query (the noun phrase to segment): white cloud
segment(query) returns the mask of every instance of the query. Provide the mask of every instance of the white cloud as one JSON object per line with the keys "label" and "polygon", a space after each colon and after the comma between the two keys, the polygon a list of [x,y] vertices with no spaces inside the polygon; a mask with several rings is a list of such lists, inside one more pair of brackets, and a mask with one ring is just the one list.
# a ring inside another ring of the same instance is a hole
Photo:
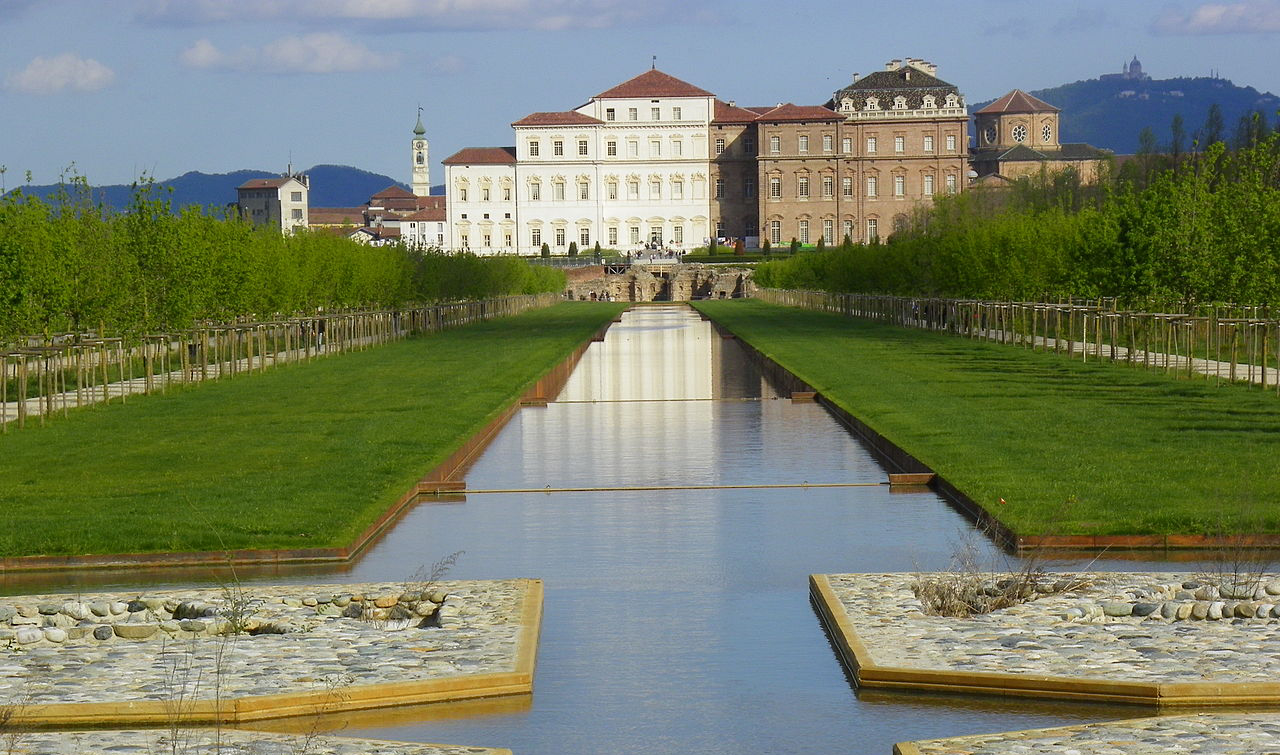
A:
{"label": "white cloud", "polygon": [[1186,12],[1171,10],[1158,17],[1153,24],[1155,31],[1165,34],[1181,35],[1190,34],[1247,34],[1280,32],[1280,0],[1245,0],[1244,2],[1224,3],[1203,3]]}
{"label": "white cloud", "polygon": [[73,53],[64,53],[50,58],[36,57],[22,70],[8,75],[5,79],[6,89],[35,94],[50,94],[66,90],[95,91],[109,86],[115,79],[115,74],[111,69],[94,59],[81,58]]}
{"label": "white cloud", "polygon": [[287,73],[325,74],[383,69],[395,66],[396,55],[374,52],[363,45],[332,33],[317,33],[308,35],[284,37],[260,47],[244,47],[231,51],[223,51],[206,39],[199,40],[182,52],[178,58],[185,65],[192,68]]}
{"label": "white cloud", "polygon": [[279,20],[305,23],[330,22],[361,23],[364,29],[390,32],[401,31],[518,28],[545,30],[576,28],[608,28],[662,17],[671,0],[652,0],[643,4],[630,0],[258,0],[250,4],[239,0],[138,0],[139,13],[144,18],[163,23],[190,25],[252,20]]}

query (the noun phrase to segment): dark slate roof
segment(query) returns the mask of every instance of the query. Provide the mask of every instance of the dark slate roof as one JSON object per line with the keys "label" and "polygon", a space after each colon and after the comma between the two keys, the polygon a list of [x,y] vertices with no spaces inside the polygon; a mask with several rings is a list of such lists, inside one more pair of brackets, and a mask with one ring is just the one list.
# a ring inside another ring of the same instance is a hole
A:
{"label": "dark slate roof", "polygon": [[685,82],[656,69],[652,69],[596,95],[596,99],[605,98],[679,97],[705,97],[714,96],[712,93]]}
{"label": "dark slate roof", "polygon": [[566,111],[562,112],[535,112],[511,124],[513,126],[539,126],[562,125],[592,125],[604,123],[598,119],[573,111]]}
{"label": "dark slate roof", "polygon": [[1019,89],[1015,89],[978,111],[974,115],[981,114],[1035,113],[1042,112],[1060,112],[1060,109]]}
{"label": "dark slate roof", "polygon": [[877,97],[881,110],[890,110],[894,99],[898,96],[906,96],[908,109],[919,109],[923,107],[923,96],[933,94],[940,108],[948,94],[960,95],[957,87],[917,68],[907,66],[892,71],[882,70],[867,75],[836,92],[826,106],[835,110],[845,97],[851,98],[855,112],[866,109],[866,100],[870,97]]}
{"label": "dark slate roof", "polygon": [[817,106],[800,106],[790,103],[786,103],[770,110],[758,116],[757,121],[766,122],[827,121],[838,121],[845,120],[843,116],[825,107]]}
{"label": "dark slate roof", "polygon": [[514,164],[516,160],[515,147],[474,147],[463,149],[441,162],[446,164]]}
{"label": "dark slate roof", "polygon": [[1018,145],[1005,149],[987,149],[975,151],[972,155],[973,160],[983,162],[993,160],[1003,162],[1035,162],[1061,160],[1066,161],[1099,159],[1109,156],[1111,152],[1083,143],[1062,144],[1060,149],[1034,149],[1025,145]]}

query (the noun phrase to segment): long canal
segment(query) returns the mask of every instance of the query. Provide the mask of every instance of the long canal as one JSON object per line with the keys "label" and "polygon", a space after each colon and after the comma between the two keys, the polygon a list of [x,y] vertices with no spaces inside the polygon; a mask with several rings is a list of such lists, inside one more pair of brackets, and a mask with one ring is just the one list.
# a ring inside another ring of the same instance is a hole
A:
{"label": "long canal", "polygon": [[[896,493],[881,485],[887,471],[819,405],[782,398],[733,340],[722,339],[688,307],[649,307],[630,311],[588,350],[555,402],[519,411],[466,474],[469,489],[489,490],[458,501],[420,504],[352,568],[251,578],[263,582],[400,580],[447,554],[465,550],[449,579],[543,578],[546,603],[533,697],[386,713],[323,722],[351,736],[511,748],[518,755],[622,753],[836,753],[888,755],[897,741],[1039,727],[1143,715],[1139,708],[855,691],[809,603],[807,577],[812,573],[944,570],[957,549],[972,545],[994,565],[1005,558],[933,492]],[[116,584],[171,583],[188,579],[175,573],[132,574]],[[1128,561],[1118,568],[1161,569],[1163,564]],[[863,487],[803,487],[828,483],[871,483]]]}

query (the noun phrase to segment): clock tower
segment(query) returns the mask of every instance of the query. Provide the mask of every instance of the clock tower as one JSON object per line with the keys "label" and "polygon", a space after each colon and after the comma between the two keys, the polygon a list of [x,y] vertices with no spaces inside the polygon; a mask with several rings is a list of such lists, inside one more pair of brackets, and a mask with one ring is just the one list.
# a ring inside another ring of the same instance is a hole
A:
{"label": "clock tower", "polygon": [[412,175],[411,184],[413,194],[417,196],[428,196],[431,190],[428,143],[425,136],[425,129],[421,120],[422,108],[419,106],[417,123],[414,129],[411,145]]}

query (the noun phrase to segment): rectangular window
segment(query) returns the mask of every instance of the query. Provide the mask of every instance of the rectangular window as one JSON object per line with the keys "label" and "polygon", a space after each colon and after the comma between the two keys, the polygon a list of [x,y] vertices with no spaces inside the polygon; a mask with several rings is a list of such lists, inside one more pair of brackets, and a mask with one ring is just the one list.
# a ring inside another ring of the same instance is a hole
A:
{"label": "rectangular window", "polygon": [[652,157],[657,157],[661,155],[661,140],[650,140],[650,152]]}
{"label": "rectangular window", "polygon": [[682,119],[682,111],[681,107],[677,106],[672,108],[672,119],[678,121]]}
{"label": "rectangular window", "polygon": [[770,240],[772,244],[777,244],[781,243],[781,222],[777,220],[770,221]]}
{"label": "rectangular window", "polygon": [[633,107],[628,109],[628,120],[633,121],[638,121],[638,109]]}
{"label": "rectangular window", "polygon": [[945,184],[947,193],[955,193],[957,186],[957,180],[955,174],[948,174],[945,178]]}
{"label": "rectangular window", "polygon": [[529,199],[532,201],[540,201],[540,183],[534,182],[529,185]]}
{"label": "rectangular window", "polygon": [[829,175],[824,175],[822,179],[822,196],[825,198],[831,198],[834,194],[834,177]]}
{"label": "rectangular window", "polygon": [[606,121],[615,121],[616,117],[616,112],[614,108],[607,108],[605,112],[606,117]]}
{"label": "rectangular window", "polygon": [[715,235],[717,239],[722,239],[726,236],[725,232],[725,228],[724,224],[722,220],[717,220],[715,226]]}
{"label": "rectangular window", "polygon": [[637,226],[631,226],[629,229],[629,242],[634,245],[640,243],[640,228]]}
{"label": "rectangular window", "polygon": [[661,199],[661,181],[656,179],[651,181],[650,186],[650,199]]}
{"label": "rectangular window", "polygon": [[461,244],[464,249],[469,248],[469,235],[464,233],[465,234],[461,234]]}
{"label": "rectangular window", "polygon": [[866,142],[866,154],[877,154],[877,137],[867,137]]}
{"label": "rectangular window", "polygon": [[776,135],[772,135],[769,137],[770,153],[775,154],[780,153],[780,136]]}
{"label": "rectangular window", "polygon": [[723,178],[715,178],[714,195],[715,199],[722,199],[725,195],[725,182]]}
{"label": "rectangular window", "polygon": [[842,224],[843,232],[843,237],[848,237],[851,241],[853,237],[853,220],[844,220]]}
{"label": "rectangular window", "polygon": [[780,177],[770,177],[770,198],[775,199],[781,199],[781,182]]}
{"label": "rectangular window", "polygon": [[607,156],[613,157],[617,156],[617,140],[611,140],[607,142],[606,150],[607,148]]}
{"label": "rectangular window", "polygon": [[579,199],[584,201],[589,200],[589,183],[583,182],[579,184]]}
{"label": "rectangular window", "polygon": [[512,191],[510,187],[503,187],[503,201],[511,201],[512,197]]}
{"label": "rectangular window", "polygon": [[901,136],[895,136],[894,143],[895,153],[903,153],[905,150],[905,137]]}
{"label": "rectangular window", "polygon": [[946,147],[947,151],[952,152],[956,151],[956,136],[953,134],[947,134],[946,137]]}
{"label": "rectangular window", "polygon": [[486,187],[482,189],[482,201],[490,201],[491,197],[491,190]]}
{"label": "rectangular window", "polygon": [[933,135],[924,135],[923,140],[923,150],[928,153],[934,152],[934,139]]}
{"label": "rectangular window", "polygon": [[672,154],[675,156],[682,156],[683,153],[682,142],[681,140],[672,140]]}
{"label": "rectangular window", "polygon": [[683,181],[679,180],[673,180],[672,185],[672,199],[683,199]]}
{"label": "rectangular window", "polygon": [[291,193],[291,201],[296,202],[302,202],[302,191],[295,191]]}
{"label": "rectangular window", "polygon": [[826,245],[830,245],[834,243],[834,220],[825,219],[822,221],[823,227],[823,239]]}
{"label": "rectangular window", "polygon": [[294,208],[296,209],[292,209],[291,214],[292,219],[297,220],[303,220],[303,210],[299,208]]}
{"label": "rectangular window", "polygon": [[578,140],[577,144],[578,148],[578,156],[584,157],[588,156],[588,140]]}
{"label": "rectangular window", "polygon": [[651,120],[656,121],[660,120],[660,108],[656,107],[651,107]]}
{"label": "rectangular window", "polygon": [[553,182],[553,199],[556,200],[561,201],[565,199],[565,185],[562,181]]}
{"label": "rectangular window", "polygon": [[566,230],[563,228],[555,228],[555,245],[558,247],[562,247],[566,245]]}
{"label": "rectangular window", "polygon": [[512,236],[509,232],[504,235],[504,245],[508,248],[512,246]]}
{"label": "rectangular window", "polygon": [[561,140],[553,140],[553,156],[564,156],[564,142]]}
{"label": "rectangular window", "polygon": [[607,199],[612,200],[618,200],[618,184],[614,181],[607,182]]}
{"label": "rectangular window", "polygon": [[628,143],[628,156],[634,158],[638,157],[638,141],[630,140]]}
{"label": "rectangular window", "polygon": [[755,141],[754,136],[747,135],[743,137],[743,142],[744,152],[747,154],[755,154]]}
{"label": "rectangular window", "polygon": [[806,135],[800,135],[798,138],[798,152],[801,154],[807,154],[809,150],[809,137]]}
{"label": "rectangular window", "polygon": [[610,226],[607,231],[607,242],[610,247],[616,247],[618,244],[618,227],[614,226]]}
{"label": "rectangular window", "polygon": [[678,224],[673,227],[673,242],[677,244],[683,244],[684,239],[683,226]]}
{"label": "rectangular window", "polygon": [[535,157],[539,156],[540,152],[540,142],[536,141],[530,141],[528,145],[528,153],[531,157]]}
{"label": "rectangular window", "polygon": [[878,220],[873,218],[866,221],[867,229],[866,237],[868,242],[878,239]]}
{"label": "rectangular window", "polygon": [[725,138],[716,138],[714,145],[714,154],[719,155],[723,153],[725,149]]}
{"label": "rectangular window", "polygon": [[798,225],[799,229],[798,234],[798,241],[802,244],[809,244],[809,220],[800,220]]}
{"label": "rectangular window", "polygon": [[927,196],[932,196],[934,193],[934,176],[930,174],[923,175],[923,193]]}
{"label": "rectangular window", "polygon": [[842,193],[844,197],[853,197],[853,177],[847,176],[842,178]]}
{"label": "rectangular window", "polygon": [[459,192],[459,200],[463,202],[467,201],[468,192],[467,188],[461,188]]}
{"label": "rectangular window", "polygon": [[756,179],[753,177],[746,177],[744,180],[744,195],[747,197],[754,197],[756,193]]}
{"label": "rectangular window", "polygon": [[878,178],[870,175],[866,180],[866,195],[869,197],[876,197],[878,193]]}
{"label": "rectangular window", "polygon": [[822,136],[823,148],[824,153],[829,153],[833,151],[833,136],[829,134],[825,134]]}
{"label": "rectangular window", "polygon": [[639,181],[628,181],[628,198],[631,200],[639,200]]}
{"label": "rectangular window", "polygon": [[901,197],[905,196],[905,176],[901,175],[896,175],[893,177],[894,193],[895,197]]}
{"label": "rectangular window", "polygon": [[842,152],[846,154],[852,153],[852,138],[848,137],[844,137],[842,140]]}
{"label": "rectangular window", "polygon": [[587,247],[590,243],[590,233],[588,228],[581,228],[579,231],[579,243],[580,247]]}
{"label": "rectangular window", "polygon": [[492,247],[491,234],[483,234],[483,246],[487,248]]}
{"label": "rectangular window", "polygon": [[797,181],[798,191],[798,198],[806,199],[810,196],[809,185],[809,180],[808,176],[800,176]]}

